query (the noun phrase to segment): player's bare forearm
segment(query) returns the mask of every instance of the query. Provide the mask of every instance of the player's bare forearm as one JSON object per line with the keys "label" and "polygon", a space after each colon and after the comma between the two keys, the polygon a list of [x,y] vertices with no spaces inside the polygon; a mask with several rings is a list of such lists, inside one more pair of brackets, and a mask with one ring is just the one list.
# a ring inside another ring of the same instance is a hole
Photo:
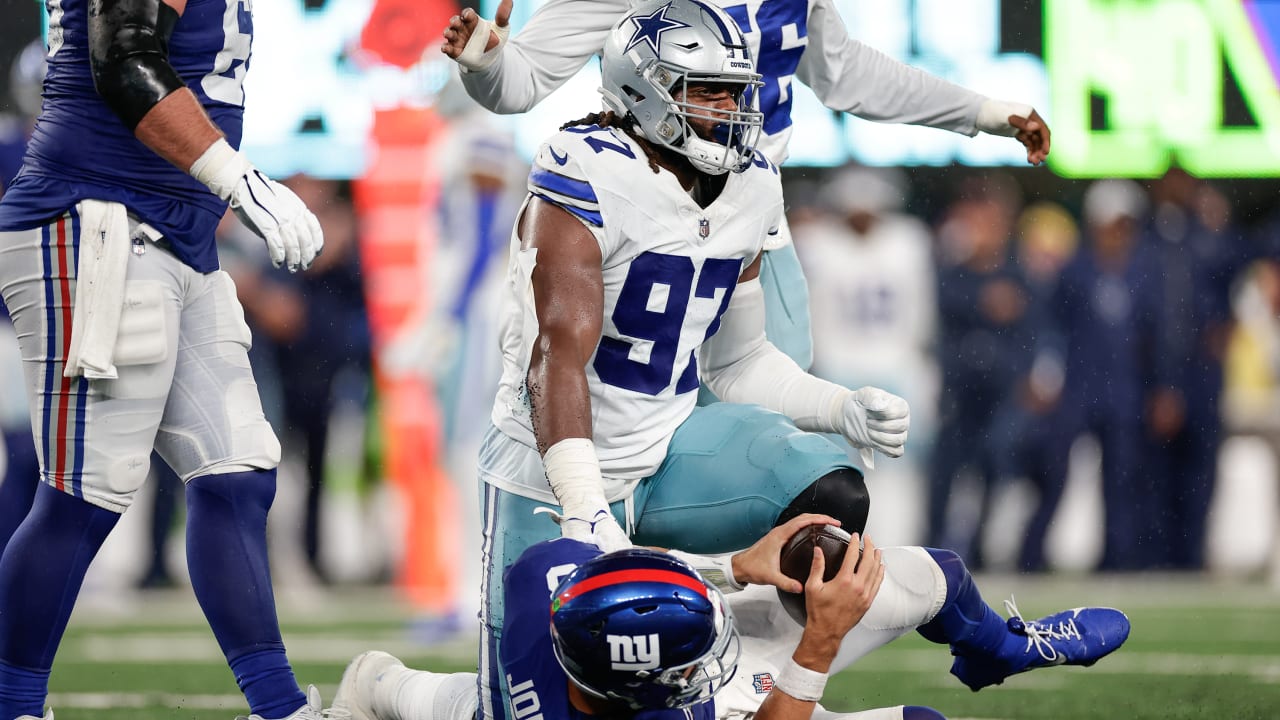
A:
{"label": "player's bare forearm", "polygon": [[592,438],[590,399],[585,368],[599,341],[603,316],[602,258],[595,238],[580,221],[558,206],[535,198],[530,203],[519,225],[523,250],[536,249],[537,255],[532,275],[534,301],[539,329],[526,380],[532,408],[532,423],[541,453],[565,438]]}
{"label": "player's bare forearm", "polygon": [[182,170],[187,171],[211,144],[223,136],[212,122],[192,92],[185,88],[171,93],[154,106],[143,117],[135,129],[135,136],[149,148]]}

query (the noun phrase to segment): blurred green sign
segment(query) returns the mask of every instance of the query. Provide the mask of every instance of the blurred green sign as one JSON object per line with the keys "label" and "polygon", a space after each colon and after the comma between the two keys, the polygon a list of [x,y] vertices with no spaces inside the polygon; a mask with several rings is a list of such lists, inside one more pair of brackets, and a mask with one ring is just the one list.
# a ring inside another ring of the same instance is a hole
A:
{"label": "blurred green sign", "polygon": [[[1277,45],[1280,41],[1280,3],[1275,0],[1045,0],[1045,58],[1052,102],[1053,150],[1049,160],[1056,173],[1073,177],[1117,176],[1150,177],[1161,175],[1173,162],[1202,177],[1280,176],[1280,85],[1277,81]],[[1224,122],[1224,77],[1233,78],[1251,120]]]}

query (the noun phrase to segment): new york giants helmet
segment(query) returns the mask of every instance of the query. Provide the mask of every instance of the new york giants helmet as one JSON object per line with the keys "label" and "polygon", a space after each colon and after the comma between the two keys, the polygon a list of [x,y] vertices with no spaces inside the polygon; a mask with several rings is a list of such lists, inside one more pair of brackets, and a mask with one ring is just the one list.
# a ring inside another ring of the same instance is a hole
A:
{"label": "new york giants helmet", "polygon": [[[752,56],[735,21],[722,10],[699,0],[646,0],[615,24],[604,45],[601,67],[604,103],[620,116],[630,116],[646,140],[687,157],[698,170],[711,175],[746,169],[761,131],[763,116],[758,109],[757,89],[761,84]],[[729,85],[737,102],[737,111],[724,112],[684,101],[687,87],[701,83]],[[690,118],[716,122],[713,138],[700,137],[689,124]]]}
{"label": "new york giants helmet", "polygon": [[551,603],[551,629],[556,657],[572,682],[587,693],[600,698],[622,702],[634,710],[684,708],[709,699],[733,678],[741,646],[723,595],[686,564],[668,554],[642,548],[630,548],[592,558],[566,577],[556,590]]}

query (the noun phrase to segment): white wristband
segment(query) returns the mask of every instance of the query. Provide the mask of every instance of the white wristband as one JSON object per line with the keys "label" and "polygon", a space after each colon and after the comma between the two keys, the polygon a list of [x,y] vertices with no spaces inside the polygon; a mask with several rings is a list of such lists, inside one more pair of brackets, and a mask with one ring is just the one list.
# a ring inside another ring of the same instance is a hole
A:
{"label": "white wristband", "polygon": [[207,148],[188,170],[190,175],[204,184],[224,201],[228,201],[240,180],[250,169],[251,165],[245,156],[230,146],[225,139],[219,138]]}
{"label": "white wristband", "polygon": [[794,698],[803,701],[817,702],[821,700],[828,678],[828,674],[811,670],[800,665],[791,657],[774,679],[774,687]]}
{"label": "white wristband", "polygon": [[1007,121],[1010,115],[1026,118],[1034,111],[1032,106],[1022,103],[1002,101],[989,98],[981,104],[976,121],[976,125],[979,130],[992,134],[1011,137],[1017,134],[1018,130]]}
{"label": "white wristband", "polygon": [[595,510],[609,508],[604,498],[602,478],[598,458],[592,441],[587,438],[566,438],[556,443],[547,450],[543,456],[544,469],[553,493],[567,514],[573,516],[575,512],[589,509],[593,515]]}
{"label": "white wristband", "polygon": [[732,560],[731,556],[716,557],[692,554],[677,550],[669,550],[668,552],[692,567],[708,582],[715,586],[726,594],[741,591],[744,587],[734,576],[732,568]]}

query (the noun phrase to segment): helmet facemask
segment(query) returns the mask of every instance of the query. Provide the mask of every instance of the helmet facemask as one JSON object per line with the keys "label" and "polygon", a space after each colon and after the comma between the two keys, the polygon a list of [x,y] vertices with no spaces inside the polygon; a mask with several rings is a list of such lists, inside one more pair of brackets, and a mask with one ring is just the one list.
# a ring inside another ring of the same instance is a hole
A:
{"label": "helmet facemask", "polygon": [[[764,119],[759,109],[757,90],[762,84],[738,25],[722,10],[698,0],[647,0],[618,22],[606,42],[602,62],[602,92],[607,106],[630,122],[647,141],[688,158],[698,171],[714,175],[743,170],[751,163]],[[689,90],[698,86],[727,87],[734,100],[734,108],[723,110],[690,99]]]}
{"label": "helmet facemask", "polygon": [[[667,116],[655,125],[653,138],[646,133],[647,139],[686,157],[699,171],[713,175],[744,170],[750,163],[761,132],[763,115],[757,108],[757,89],[761,84],[758,74],[749,73],[736,77],[719,74],[694,73],[662,62],[656,62],[642,71],[667,107]],[[734,110],[723,110],[689,101],[689,88],[700,86],[728,86],[737,106]],[[694,124],[704,124],[713,123],[709,138],[698,131]]]}

